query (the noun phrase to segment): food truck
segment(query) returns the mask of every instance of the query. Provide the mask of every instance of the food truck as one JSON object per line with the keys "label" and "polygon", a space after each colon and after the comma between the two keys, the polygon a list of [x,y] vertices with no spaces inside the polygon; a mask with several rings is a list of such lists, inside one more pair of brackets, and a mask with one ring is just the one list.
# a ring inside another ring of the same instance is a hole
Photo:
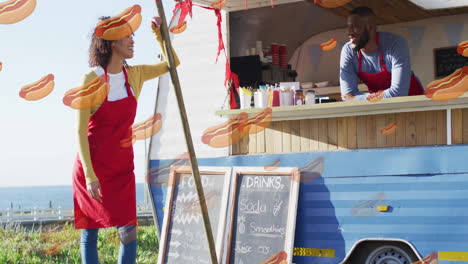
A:
{"label": "food truck", "polygon": [[[468,96],[464,95],[445,101],[435,101],[425,96],[385,98],[377,102],[362,101],[340,102],[339,61],[341,48],[347,41],[346,18],[352,8],[363,5],[371,7],[378,18],[379,31],[397,33],[407,40],[410,51],[412,68],[424,86],[468,64],[466,58],[456,54],[456,46],[468,38],[468,7],[466,1],[430,1],[394,0],[390,1],[342,0],[319,1],[273,0],[228,0],[217,18],[216,11],[201,8],[197,5],[210,6],[210,1],[194,0],[193,16],[187,19],[187,30],[174,36],[173,44],[181,61],[178,71],[199,166],[243,166],[268,168],[297,167],[302,174],[299,188],[292,263],[303,264],[326,264],[349,263],[355,264],[412,263],[468,263],[468,164],[466,160],[468,137]],[[161,230],[165,213],[170,171],[174,166],[189,164],[183,132],[174,93],[164,85],[168,77],[161,77],[156,110],[163,116],[162,129],[151,138],[150,169],[147,179],[158,226]],[[257,87],[261,83],[298,82],[301,88],[314,90],[316,97],[322,97],[324,102],[313,104],[256,108],[254,103],[241,109],[229,109],[229,90],[225,85],[226,61],[229,57],[233,71],[238,72],[241,85]],[[268,60],[261,53],[273,43],[286,45],[288,68]],[[253,117],[264,118],[248,133],[239,133],[228,121],[249,120]],[[219,129],[229,127],[221,137],[230,138],[229,143],[205,137],[211,128]],[[227,49],[216,59],[220,35]],[[333,38],[336,46],[328,50],[320,46]],[[360,85],[360,90],[366,90],[366,86]]]}

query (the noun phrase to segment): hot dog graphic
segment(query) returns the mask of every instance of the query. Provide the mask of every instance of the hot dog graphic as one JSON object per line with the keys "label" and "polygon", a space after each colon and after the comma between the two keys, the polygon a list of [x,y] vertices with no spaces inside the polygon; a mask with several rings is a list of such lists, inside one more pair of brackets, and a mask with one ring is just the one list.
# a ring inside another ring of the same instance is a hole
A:
{"label": "hot dog graphic", "polygon": [[434,81],[428,84],[425,91],[425,95],[435,101],[446,101],[454,99],[464,94],[468,89],[468,66],[464,66],[463,68],[458,69],[448,76],[439,80]]}
{"label": "hot dog graphic", "polygon": [[270,108],[266,108],[257,114],[249,118],[243,123],[239,129],[243,132],[246,133],[251,134],[255,134],[263,130],[268,127],[271,123],[272,119],[272,109]]}
{"label": "hot dog graphic", "polygon": [[265,165],[264,168],[265,170],[269,171],[273,171],[277,169],[281,163],[281,160],[280,159],[276,159],[276,160],[270,163]]}
{"label": "hot dog graphic", "polygon": [[147,175],[147,183],[150,184],[157,186],[167,186],[168,184],[168,180],[171,169],[171,167],[188,165],[190,164],[189,159],[189,154],[186,152],[179,155],[172,160],[169,161],[159,166],[152,168],[149,175]]}
{"label": "hot dog graphic", "polygon": [[133,33],[138,29],[140,25],[142,20],[141,14],[141,5],[135,5],[128,8],[118,15],[114,17],[100,21],[97,25],[95,29],[94,34],[98,37],[108,40],[118,40],[123,38]]}
{"label": "hot dog graphic", "polygon": [[52,74],[48,74],[37,81],[31,84],[23,86],[20,91],[19,96],[27,100],[32,101],[39,100],[43,98],[51,93],[53,89],[55,84],[54,81],[54,75]]}
{"label": "hot dog graphic", "polygon": [[380,133],[383,135],[390,135],[395,133],[397,127],[397,123],[395,122],[393,122],[384,127],[380,129]]}
{"label": "hot dog graphic", "polygon": [[36,6],[36,0],[10,0],[0,4],[0,24],[13,24],[23,20],[32,14]]}
{"label": "hot dog graphic", "polygon": [[157,113],[144,121],[133,125],[132,127],[133,133],[136,137],[137,140],[142,140],[150,137],[154,135],[159,132],[162,126],[162,115],[159,113]]}
{"label": "hot dog graphic", "polygon": [[378,92],[371,94],[366,97],[366,100],[370,102],[377,102],[381,100],[381,98],[382,100],[384,96],[384,92],[383,90],[379,90]]}
{"label": "hot dog graphic", "polygon": [[216,8],[220,9],[225,6],[225,5],[227,2],[227,0],[215,0],[217,1],[213,1],[210,5],[212,8]]}
{"label": "hot dog graphic", "polygon": [[287,254],[285,251],[281,251],[271,256],[271,257],[264,261],[259,264],[287,264],[286,258],[287,260]]}
{"label": "hot dog graphic", "polygon": [[320,48],[324,51],[329,51],[335,48],[337,44],[337,42],[336,38],[333,38],[325,42],[321,43]]}
{"label": "hot dog graphic", "polygon": [[104,75],[96,77],[88,83],[84,85],[70,90],[66,92],[63,99],[63,103],[68,106],[74,109],[84,109],[96,106],[100,104],[104,101],[108,94],[110,87],[108,83],[108,76]]}
{"label": "hot dog graphic", "polygon": [[323,7],[328,8],[334,8],[339,7],[348,3],[352,1],[353,0],[314,0],[314,3]]}
{"label": "hot dog graphic", "polygon": [[324,159],[323,157],[319,157],[304,166],[299,168],[298,173],[299,171],[300,178],[295,175],[293,175],[293,180],[297,182],[303,183],[311,181],[319,177],[320,177],[324,170]]}
{"label": "hot dog graphic", "polygon": [[463,41],[459,44],[457,48],[457,52],[461,55],[465,57],[468,57],[468,39],[467,41]]}
{"label": "hot dog graphic", "polygon": [[187,23],[188,22],[184,21],[183,22],[175,26],[170,28],[170,32],[174,34],[179,34],[185,31],[187,27]]}
{"label": "hot dog graphic", "polygon": [[426,256],[421,260],[413,263],[411,264],[438,264],[438,254],[434,252]]}
{"label": "hot dog graphic", "polygon": [[242,112],[225,122],[219,125],[211,127],[205,130],[201,139],[203,143],[215,148],[219,148],[226,147],[230,145],[234,144],[240,141],[246,134],[245,132],[241,130],[241,126],[245,123],[248,117],[248,113]]}

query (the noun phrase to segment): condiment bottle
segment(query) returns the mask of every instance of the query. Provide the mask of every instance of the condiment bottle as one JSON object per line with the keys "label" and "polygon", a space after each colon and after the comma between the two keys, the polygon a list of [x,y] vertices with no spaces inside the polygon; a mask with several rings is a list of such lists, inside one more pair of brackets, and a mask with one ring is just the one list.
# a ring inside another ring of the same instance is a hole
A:
{"label": "condiment bottle", "polygon": [[296,90],[295,93],[295,105],[303,105],[304,103],[304,98],[303,91],[301,90]]}
{"label": "condiment bottle", "polygon": [[306,93],[305,99],[305,103],[308,105],[311,104],[315,104],[315,100],[316,96],[315,95],[315,91],[311,90],[307,90]]}

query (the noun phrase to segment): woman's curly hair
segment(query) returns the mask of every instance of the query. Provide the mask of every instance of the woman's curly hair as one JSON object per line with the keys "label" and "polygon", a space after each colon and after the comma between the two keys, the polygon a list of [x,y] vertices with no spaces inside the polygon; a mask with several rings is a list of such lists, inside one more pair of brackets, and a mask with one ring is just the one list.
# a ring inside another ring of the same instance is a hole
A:
{"label": "woman's curly hair", "polygon": [[[89,66],[92,67],[100,66],[104,68],[108,66],[109,63],[112,56],[112,41],[107,40],[97,37],[93,32],[90,46],[89,51]],[[109,16],[104,16],[98,19],[103,20],[110,18]]]}

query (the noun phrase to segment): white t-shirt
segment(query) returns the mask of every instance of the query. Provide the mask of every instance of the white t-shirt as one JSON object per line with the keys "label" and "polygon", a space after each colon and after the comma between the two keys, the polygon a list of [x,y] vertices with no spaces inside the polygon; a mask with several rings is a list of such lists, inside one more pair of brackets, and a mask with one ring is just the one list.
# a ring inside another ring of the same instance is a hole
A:
{"label": "white t-shirt", "polygon": [[[109,77],[110,90],[108,96],[108,101],[116,101],[127,97],[128,96],[127,91],[125,84],[125,76],[123,71],[120,71],[122,72],[116,74],[112,74],[108,73]],[[93,69],[97,76],[101,76],[105,73],[103,68],[99,66]],[[129,89],[131,90],[133,95],[133,89]]]}

